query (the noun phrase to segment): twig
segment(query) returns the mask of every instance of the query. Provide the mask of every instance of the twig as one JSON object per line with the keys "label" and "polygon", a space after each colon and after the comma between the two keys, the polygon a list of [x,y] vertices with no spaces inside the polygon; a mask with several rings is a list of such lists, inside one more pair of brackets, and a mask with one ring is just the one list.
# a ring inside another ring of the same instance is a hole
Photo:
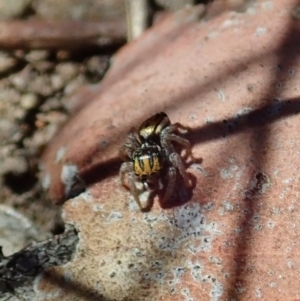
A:
{"label": "twig", "polygon": [[98,22],[76,21],[69,20],[67,21],[54,21],[32,20],[4,21],[0,22],[0,47],[3,49],[35,49],[39,48],[54,49],[66,49],[81,48],[89,46],[105,46],[123,43],[126,39],[126,24],[125,19],[119,19],[115,21]]}

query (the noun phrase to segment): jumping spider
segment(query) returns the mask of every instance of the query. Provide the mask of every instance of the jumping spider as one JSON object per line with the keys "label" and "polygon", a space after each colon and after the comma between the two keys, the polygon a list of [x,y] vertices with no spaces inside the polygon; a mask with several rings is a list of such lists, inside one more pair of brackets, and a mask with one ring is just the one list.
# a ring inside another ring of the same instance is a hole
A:
{"label": "jumping spider", "polygon": [[187,155],[194,159],[191,150],[190,142],[176,134],[179,128],[187,130],[185,127],[178,123],[172,124],[166,113],[160,112],[142,123],[138,131],[138,140],[132,132],[128,135],[127,141],[120,150],[120,156],[126,161],[129,157],[130,161],[122,163],[120,170],[120,177],[122,185],[126,186],[124,179],[127,173],[129,188],[133,196],[141,211],[146,210],[142,206],[139,197],[139,192],[136,186],[136,180],[140,180],[143,184],[143,187],[149,189],[149,186],[161,178],[163,172],[167,172],[168,183],[165,194],[163,198],[163,203],[167,202],[174,190],[176,177],[178,168],[186,186],[190,186],[189,180],[181,158],[174,148],[172,142],[176,142],[182,145],[186,148]]}

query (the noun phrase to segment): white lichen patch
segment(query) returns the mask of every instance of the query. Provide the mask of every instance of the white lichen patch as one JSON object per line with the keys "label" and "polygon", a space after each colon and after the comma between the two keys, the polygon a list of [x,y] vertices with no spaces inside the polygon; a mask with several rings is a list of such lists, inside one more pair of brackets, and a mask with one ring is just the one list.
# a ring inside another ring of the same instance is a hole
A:
{"label": "white lichen patch", "polygon": [[215,223],[206,224],[205,216],[201,213],[199,204],[194,204],[192,205],[185,205],[181,207],[176,208],[172,217],[169,217],[168,222],[170,229],[175,235],[169,236],[162,236],[154,242],[159,249],[174,252],[181,246],[186,243],[188,251],[194,254],[200,252],[205,252],[210,251],[211,247],[211,241],[212,239],[210,234],[220,234]]}
{"label": "white lichen patch", "polygon": [[78,169],[76,165],[71,165],[65,165],[62,167],[61,176],[61,180],[62,182],[65,186],[65,194],[68,195],[69,195],[70,192],[72,187],[75,183],[75,179],[78,173]]}
{"label": "white lichen patch", "polygon": [[210,296],[212,301],[218,301],[219,299],[223,294],[224,288],[223,290],[223,285],[216,279],[214,275],[206,274],[204,272],[204,268],[199,261],[193,262],[189,261],[188,264],[188,271],[192,277],[192,278],[195,282],[199,282],[206,283],[211,285]]}
{"label": "white lichen patch", "polygon": [[221,265],[222,264],[222,260],[219,258],[215,256],[210,256],[209,258],[209,262],[213,263],[214,264]]}
{"label": "white lichen patch", "polygon": [[243,171],[239,171],[238,173],[239,166],[235,164],[232,164],[225,168],[221,168],[220,171],[220,177],[225,180],[235,178],[238,180],[241,178],[242,172]]}
{"label": "white lichen patch", "polygon": [[256,288],[254,292],[256,297],[258,298],[262,298],[262,292],[260,288]]}
{"label": "white lichen patch", "polygon": [[269,283],[269,286],[272,288],[276,288],[277,287],[277,283],[273,281]]}
{"label": "white lichen patch", "polygon": [[277,215],[281,215],[282,213],[282,209],[279,207],[272,207],[271,210],[271,214],[276,216]]}
{"label": "white lichen patch", "polygon": [[274,6],[273,1],[265,1],[261,3],[261,5],[262,9],[267,10],[272,10]]}
{"label": "white lichen patch", "polygon": [[284,184],[290,184],[294,181],[293,180],[292,178],[286,178],[288,179],[283,179],[282,182]]}
{"label": "white lichen patch", "polygon": [[223,91],[221,90],[216,90],[218,97],[222,102],[225,102],[226,98],[226,97]]}
{"label": "white lichen patch", "polygon": [[207,118],[206,116],[204,120],[206,124],[210,124],[214,122],[215,120],[216,119],[212,116],[207,116]]}
{"label": "white lichen patch", "polygon": [[85,191],[85,192],[81,194],[81,196],[86,202],[91,203],[93,201],[93,197],[89,191]]}
{"label": "white lichen patch", "polygon": [[[210,252],[212,245],[213,237],[220,234],[215,223],[207,223],[205,217],[201,212],[200,204],[191,204],[176,208],[172,214],[164,213],[157,217],[152,213],[145,215],[143,219],[146,224],[157,227],[163,222],[166,223],[169,235],[160,235],[154,234],[153,245],[163,253],[170,254],[175,258],[179,252],[194,254],[205,253]],[[153,281],[155,279],[159,280],[172,278],[167,283],[172,293],[178,292],[176,285],[180,283],[182,278],[187,275],[191,276],[195,280],[211,284],[211,300],[218,300],[218,297],[222,295],[221,283],[211,276],[202,274],[205,269],[202,263],[198,261],[195,263],[181,259],[178,263],[176,260],[176,266],[168,270],[162,261],[157,261],[154,266],[152,262],[151,270],[155,265],[156,269],[155,272],[148,271],[147,277]],[[180,293],[190,300],[194,298],[191,292],[181,290]],[[217,264],[221,264],[221,260],[214,257],[212,260]],[[164,277],[158,277],[164,275]]]}
{"label": "white lichen patch", "polygon": [[254,7],[248,7],[246,11],[246,14],[251,15],[256,15],[257,13],[257,9]]}
{"label": "white lichen patch", "polygon": [[220,28],[222,29],[226,29],[227,28],[240,26],[243,22],[243,20],[236,18],[229,18],[231,19],[227,19],[221,24]]}
{"label": "white lichen patch", "polygon": [[259,37],[263,36],[267,31],[268,30],[264,27],[257,27],[256,30],[256,36]]}
{"label": "white lichen patch", "polygon": [[225,212],[232,212],[234,209],[234,205],[230,202],[227,200],[223,200],[222,203],[222,207],[223,207]]}
{"label": "white lichen patch", "polygon": [[222,168],[221,170],[220,168],[220,174],[221,178],[225,180],[225,179],[229,179],[233,178],[233,175],[231,170],[229,169]]}
{"label": "white lichen patch", "polygon": [[103,210],[103,206],[99,204],[95,204],[93,207],[93,211],[98,212]]}
{"label": "white lichen patch", "polygon": [[120,212],[111,212],[107,219],[108,222],[117,221],[118,221],[118,220],[123,218],[123,214]]}
{"label": "white lichen patch", "polygon": [[249,115],[249,112],[250,114],[253,110],[253,108],[251,107],[243,107],[243,108],[239,110],[236,114],[236,117],[240,117]]}
{"label": "white lichen patch", "polygon": [[287,266],[292,269],[295,268],[295,264],[292,260],[288,260],[287,262]]}
{"label": "white lichen patch", "polygon": [[213,210],[214,206],[215,205],[213,201],[209,201],[211,202],[207,202],[207,203],[203,205],[203,211],[208,212]]}
{"label": "white lichen patch", "polygon": [[60,179],[61,177],[61,181],[64,185],[64,190],[66,199],[67,198],[71,198],[76,196],[83,192],[85,189],[85,184],[79,176],[78,168],[77,165],[73,164],[67,164],[62,167],[61,174]]}
{"label": "white lichen patch", "polygon": [[[92,241],[99,241],[97,248],[91,247],[85,251],[84,258],[90,258],[93,262],[92,267],[97,266],[97,282],[101,292],[105,296],[119,300],[126,298],[136,289],[136,284],[139,283],[138,289],[147,292],[148,288],[161,291],[162,295],[166,293],[179,296],[183,296],[188,300],[197,300],[193,287],[182,287],[183,280],[188,277],[209,287],[211,300],[217,301],[224,291],[219,281],[212,275],[205,273],[206,268],[200,260],[193,262],[188,258],[198,255],[207,259],[206,261],[218,268],[222,266],[222,260],[210,254],[215,236],[220,235],[216,223],[207,221],[199,203],[188,204],[168,210],[157,209],[147,213],[143,213],[135,211],[127,211],[126,215],[121,210],[125,204],[114,205],[115,210],[111,211],[108,203],[102,202],[103,208],[91,219],[97,222],[99,226],[93,226],[97,231],[97,235],[92,236]],[[80,262],[82,269],[81,276],[83,280],[89,277],[84,275],[86,268],[84,262]],[[83,237],[84,229],[80,226],[80,237]],[[85,206],[93,206],[89,202],[84,202]],[[85,220],[86,225],[90,224],[90,220]],[[150,296],[142,300],[152,300]],[[106,247],[101,249],[104,240]]]}
{"label": "white lichen patch", "polygon": [[219,32],[217,31],[211,31],[207,33],[207,38],[209,39],[213,39],[219,36]]}
{"label": "white lichen patch", "polygon": [[66,147],[60,147],[56,153],[55,162],[57,164],[61,162],[64,157],[66,153]]}
{"label": "white lichen patch", "polygon": [[46,173],[42,178],[42,183],[41,183],[43,188],[46,190],[50,188],[51,182],[51,178],[50,174]]}
{"label": "white lichen patch", "polygon": [[183,297],[184,295],[184,300],[187,301],[195,301],[195,299],[191,297],[190,291],[189,288],[182,288],[180,291],[182,295]]}
{"label": "white lichen patch", "polygon": [[273,229],[274,228],[276,223],[274,221],[270,220],[268,221],[267,222],[267,226],[269,229]]}

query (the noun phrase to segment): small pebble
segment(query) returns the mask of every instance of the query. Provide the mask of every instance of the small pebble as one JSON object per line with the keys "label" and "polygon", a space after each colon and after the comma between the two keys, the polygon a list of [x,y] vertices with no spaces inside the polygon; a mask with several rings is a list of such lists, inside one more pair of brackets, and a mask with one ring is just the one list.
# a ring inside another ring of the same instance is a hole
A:
{"label": "small pebble", "polygon": [[0,73],[3,73],[8,71],[9,70],[17,64],[17,60],[11,57],[6,53],[4,52],[0,52]]}
{"label": "small pebble", "polygon": [[29,62],[33,62],[42,61],[46,60],[48,58],[49,52],[45,50],[33,50],[31,51],[25,55],[25,59]]}
{"label": "small pebble", "polygon": [[29,110],[37,106],[38,102],[38,98],[36,94],[32,93],[28,93],[26,94],[25,94],[21,97],[20,102],[21,107],[23,107],[25,109]]}
{"label": "small pebble", "polygon": [[17,174],[21,174],[26,172],[28,169],[28,164],[25,158],[23,157],[6,157],[4,162],[2,162],[1,171],[2,174],[9,173],[7,172],[12,172]]}

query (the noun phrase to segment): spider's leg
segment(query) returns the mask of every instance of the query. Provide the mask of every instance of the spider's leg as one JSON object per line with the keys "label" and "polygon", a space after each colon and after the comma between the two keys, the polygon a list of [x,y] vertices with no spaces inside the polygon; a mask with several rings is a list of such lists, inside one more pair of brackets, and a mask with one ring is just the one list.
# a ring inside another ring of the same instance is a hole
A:
{"label": "spider's leg", "polygon": [[169,161],[172,163],[173,167],[177,168],[179,171],[184,181],[186,187],[192,186],[191,185],[188,178],[185,167],[184,166],[181,158],[180,155],[175,152],[174,152],[169,155]]}
{"label": "spider's leg", "polygon": [[127,186],[125,182],[125,175],[130,173],[133,172],[133,163],[131,162],[125,162],[123,163],[122,163],[120,168],[119,173],[121,183],[123,186]]}
{"label": "spider's leg", "polygon": [[123,186],[127,186],[125,183],[125,176],[127,173],[128,180],[128,184],[130,191],[139,207],[142,212],[143,208],[139,198],[139,193],[137,188],[135,184],[136,180],[136,177],[134,171],[133,162],[123,162],[120,169],[120,177],[121,183]]}
{"label": "spider's leg", "polygon": [[176,178],[176,170],[175,166],[170,166],[168,172],[168,182],[165,194],[162,202],[163,204],[167,203],[167,202],[170,198],[174,190]]}
{"label": "spider's leg", "polygon": [[193,161],[197,161],[195,157],[194,157],[191,149],[191,145],[189,141],[186,139],[174,134],[172,134],[167,138],[171,141],[174,141],[184,146],[186,150],[186,155],[189,156],[192,160]]}
{"label": "spider's leg", "polygon": [[136,178],[135,174],[132,172],[128,174],[128,182],[130,190],[136,202],[139,207],[139,208],[142,212],[144,208],[143,208],[139,198],[139,193],[137,188],[135,184]]}
{"label": "spider's leg", "polygon": [[193,155],[191,150],[191,146],[190,142],[186,139],[177,135],[174,133],[177,129],[179,125],[182,127],[184,127],[177,123],[169,126],[162,131],[161,138],[161,142],[162,146],[166,149],[168,154],[175,152],[172,143],[172,141],[176,142],[184,146],[186,150],[186,154],[193,160],[191,161],[196,161],[196,159]]}
{"label": "spider's leg", "polygon": [[132,158],[134,152],[140,145],[140,143],[132,132],[128,135],[126,142],[119,150],[119,155],[123,161],[125,161],[129,159],[127,158]]}
{"label": "spider's leg", "polygon": [[171,125],[174,129],[173,131],[180,129],[184,131],[184,132],[188,132],[191,131],[191,128],[187,126],[185,126],[178,122],[175,123]]}

